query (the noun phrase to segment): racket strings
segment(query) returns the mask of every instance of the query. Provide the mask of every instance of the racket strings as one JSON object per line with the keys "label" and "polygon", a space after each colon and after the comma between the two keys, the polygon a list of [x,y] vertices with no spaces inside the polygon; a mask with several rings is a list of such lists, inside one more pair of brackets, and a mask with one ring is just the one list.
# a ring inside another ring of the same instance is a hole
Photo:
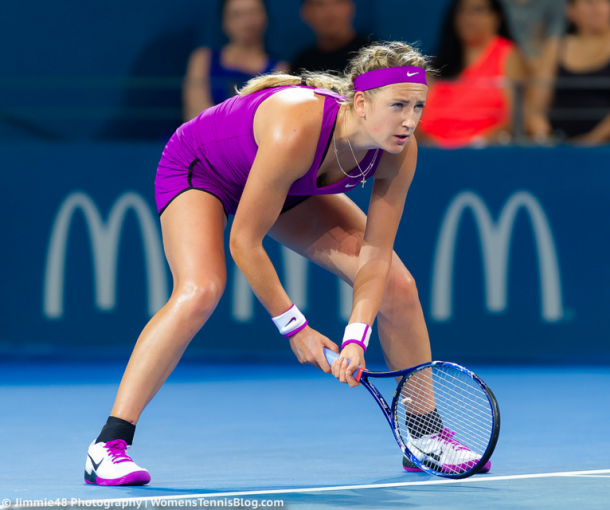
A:
{"label": "racket strings", "polygon": [[[440,402],[438,406],[441,417],[446,423],[448,415],[456,422],[456,417],[459,417],[461,428],[469,430],[470,434],[473,438],[472,444],[473,448],[478,443],[485,447],[488,442],[486,439],[477,441],[477,435],[485,438],[491,435],[492,429],[491,419],[484,419],[491,413],[489,403],[483,401],[483,405],[475,406],[467,399],[470,395],[466,397],[462,394],[456,394],[453,396],[459,398],[447,398],[447,394],[439,389],[436,397]],[[399,406],[399,416],[405,414]],[[413,400],[413,398],[408,396],[404,396],[402,400],[409,399]],[[414,393],[410,386],[407,395]],[[428,406],[432,402],[427,398]],[[419,419],[427,419],[424,415]]]}
{"label": "racket strings", "polygon": [[[446,427],[449,420],[456,424],[456,417],[459,417],[460,430],[469,430],[470,441],[466,441],[463,437],[464,433],[461,434],[463,440],[469,447],[475,451],[484,451],[489,437],[491,433],[491,427],[488,420],[481,420],[477,415],[474,406],[463,405],[459,406],[451,399],[440,397],[440,390],[437,390],[437,405],[439,410],[439,414],[444,420],[444,424]],[[403,392],[403,402],[407,399],[413,400],[413,396],[417,388],[410,387],[407,392]],[[459,393],[458,397],[460,402],[464,404],[464,395]],[[400,408],[399,416],[407,415]],[[421,419],[427,420],[427,415],[419,417]],[[483,410],[478,413],[485,416],[485,411]],[[432,403],[429,398],[427,400],[428,404]],[[410,431],[407,427],[410,436],[413,436]],[[406,424],[406,420],[399,420]],[[414,416],[410,413],[410,419]],[[480,435],[482,439],[475,437]],[[472,416],[474,408],[475,414]],[[426,391],[428,394],[428,387]]]}
{"label": "racket strings", "polygon": [[[447,391],[437,391],[437,398],[443,399],[443,407],[450,410],[455,414],[460,412],[464,419],[470,422],[470,426],[477,428],[484,433],[491,433],[491,419],[486,427],[482,425],[486,421],[474,420],[470,416],[479,413],[486,417],[491,411],[489,403],[482,390],[478,387],[459,385],[452,380],[453,375],[442,372],[434,375],[442,378],[446,385],[451,386],[453,398],[447,398],[449,394]],[[409,415],[416,415],[421,420],[426,420],[427,413],[422,413],[412,409],[413,407],[428,409],[428,412],[436,407],[435,399],[429,397],[434,394],[429,381],[422,384],[422,378],[418,377],[407,381],[407,385],[403,386],[401,394],[401,402],[404,406],[405,412],[399,407],[398,412],[413,420]],[[412,394],[418,397],[413,398]]]}
{"label": "racket strings", "polygon": [[[405,380],[400,388],[400,393],[396,399],[394,418],[396,427],[405,445],[418,460],[436,472],[447,474],[460,474],[474,468],[487,449],[493,433],[493,411],[486,393],[469,375],[454,367],[443,365],[435,365],[418,371]],[[421,437],[420,431],[432,432]],[[441,426],[437,421],[439,416],[441,420]]]}
{"label": "racket strings", "polygon": [[[479,412],[484,413],[484,410],[468,404],[468,403],[459,404],[446,398],[442,398],[442,406],[440,406],[444,411],[444,413],[439,413],[441,417],[449,411],[454,415],[461,415],[465,427],[466,425],[472,430],[477,431],[481,434],[491,434],[492,431],[491,420],[487,424],[485,420],[477,419],[472,416]],[[419,421],[424,421],[428,420],[427,415],[422,415],[405,412],[399,409],[398,413],[405,416],[407,425],[414,420],[413,416],[416,416]],[[429,428],[427,422],[419,425],[421,428]],[[465,401],[464,397],[460,396],[463,402]],[[431,405],[431,400],[427,402]],[[486,405],[489,409],[489,404]]]}

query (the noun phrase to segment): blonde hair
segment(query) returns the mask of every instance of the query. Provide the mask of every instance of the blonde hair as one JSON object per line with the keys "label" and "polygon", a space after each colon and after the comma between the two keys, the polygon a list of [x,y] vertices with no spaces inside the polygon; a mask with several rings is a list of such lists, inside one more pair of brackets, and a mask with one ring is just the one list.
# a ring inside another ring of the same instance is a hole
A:
{"label": "blonde hair", "polygon": [[[361,49],[350,61],[342,77],[337,74],[325,73],[304,72],[301,77],[282,73],[273,73],[250,79],[238,93],[243,96],[266,89],[280,86],[304,84],[317,88],[322,88],[330,90],[347,97],[346,103],[352,108],[354,99],[354,80],[360,75],[370,71],[392,67],[413,66],[423,68],[426,72],[437,73],[429,64],[430,59],[422,54],[414,47],[401,42],[388,42],[384,43],[376,43]],[[365,92],[369,100],[373,99],[379,89],[374,89]]]}

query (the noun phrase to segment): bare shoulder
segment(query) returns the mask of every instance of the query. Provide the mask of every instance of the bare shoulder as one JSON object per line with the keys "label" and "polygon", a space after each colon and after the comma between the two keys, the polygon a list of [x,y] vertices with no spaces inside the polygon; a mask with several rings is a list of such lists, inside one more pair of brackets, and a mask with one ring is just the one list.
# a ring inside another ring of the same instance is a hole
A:
{"label": "bare shoulder", "polygon": [[206,47],[199,47],[190,54],[187,66],[187,73],[193,75],[203,75],[209,68],[211,57],[211,49]]}
{"label": "bare shoulder", "polygon": [[521,80],[525,78],[527,73],[526,62],[525,57],[516,46],[508,55],[506,60],[505,67],[504,71],[507,78],[514,80]]}
{"label": "bare shoulder", "polygon": [[207,47],[199,47],[192,51],[189,58],[189,62],[198,62],[200,63],[209,61],[211,56],[211,49]]}
{"label": "bare shoulder", "polygon": [[324,104],[324,98],[314,94],[311,89],[289,88],[276,93],[261,103],[254,117],[254,136],[258,145],[270,143],[274,144],[281,142],[282,146],[290,148],[304,145],[308,146],[313,144],[314,150],[318,140],[321,128]]}

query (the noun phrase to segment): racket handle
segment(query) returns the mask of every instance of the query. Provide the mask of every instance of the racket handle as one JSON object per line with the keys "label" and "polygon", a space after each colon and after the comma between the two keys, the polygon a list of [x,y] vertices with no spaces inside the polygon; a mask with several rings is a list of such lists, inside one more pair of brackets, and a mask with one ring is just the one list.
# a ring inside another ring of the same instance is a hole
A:
{"label": "racket handle", "polygon": [[[328,348],[323,348],[324,354],[329,365],[332,365],[333,362],[341,356]],[[362,367],[358,367],[357,371],[353,375],[354,379],[359,382],[362,375],[363,369]],[[349,364],[351,362],[348,360]]]}
{"label": "racket handle", "polygon": [[330,366],[333,362],[341,356],[328,348],[323,348],[323,351],[327,361]]}

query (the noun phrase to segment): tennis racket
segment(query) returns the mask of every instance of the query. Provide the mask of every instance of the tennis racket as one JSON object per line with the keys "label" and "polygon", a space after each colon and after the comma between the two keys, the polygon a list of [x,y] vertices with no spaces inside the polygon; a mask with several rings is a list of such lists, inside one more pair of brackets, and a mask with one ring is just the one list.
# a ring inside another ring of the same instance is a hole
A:
{"label": "tennis racket", "polygon": [[[450,362],[434,361],[406,369],[389,372],[370,372],[360,366],[353,375],[371,394],[381,409],[392,430],[394,437],[406,457],[404,464],[407,470],[421,470],[430,474],[447,478],[466,478],[480,471],[487,472],[491,466],[489,460],[497,443],[500,427],[500,413],[496,399],[492,392],[478,376],[462,366]],[[371,382],[371,378],[395,378],[401,377],[390,406]],[[330,365],[340,356],[324,347],[325,357]]]}

